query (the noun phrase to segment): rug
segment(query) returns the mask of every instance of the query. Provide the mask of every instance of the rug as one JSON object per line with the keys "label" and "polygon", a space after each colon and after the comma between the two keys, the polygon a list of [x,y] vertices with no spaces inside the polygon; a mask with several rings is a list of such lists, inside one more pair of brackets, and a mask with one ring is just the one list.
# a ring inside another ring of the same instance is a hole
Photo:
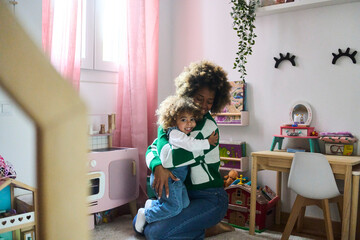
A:
{"label": "rug", "polygon": [[[116,218],[111,222],[102,224],[95,227],[91,232],[91,239],[94,240],[145,240],[145,238],[135,233],[132,227],[132,218],[130,214],[126,215],[123,215]],[[263,233],[258,233],[254,236],[249,235],[247,230],[237,229],[237,228],[232,232],[228,232],[207,238],[207,240],[237,240],[241,239],[243,240],[274,239],[281,239],[281,233],[277,232],[267,231],[261,232]],[[295,236],[290,236],[289,240],[296,240],[309,239]]]}

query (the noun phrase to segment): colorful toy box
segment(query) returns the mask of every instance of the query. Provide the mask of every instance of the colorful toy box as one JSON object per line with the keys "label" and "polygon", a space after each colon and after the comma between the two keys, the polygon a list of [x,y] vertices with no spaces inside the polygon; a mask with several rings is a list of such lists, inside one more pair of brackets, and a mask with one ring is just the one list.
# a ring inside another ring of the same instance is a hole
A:
{"label": "colorful toy box", "polygon": [[357,138],[353,136],[350,132],[323,132],[319,134],[321,135],[320,140],[324,142],[325,144],[325,153],[327,154],[340,155],[346,155],[348,156],[353,154],[354,147],[354,143],[358,142],[357,141]]}
{"label": "colorful toy box", "polygon": [[325,154],[338,155],[348,155],[346,156],[352,155],[353,151],[354,148],[352,144],[350,146],[350,144],[332,143],[325,143]]}
{"label": "colorful toy box", "polygon": [[[232,185],[224,189],[228,193],[229,200],[229,204],[228,208],[224,221],[236,227],[245,229],[249,229],[250,211],[250,197],[251,187],[247,185]],[[270,200],[267,200],[262,193],[258,189],[257,193],[256,206],[256,215],[255,226],[256,230],[261,232],[273,225],[275,220],[275,210],[276,204],[280,197],[277,196]]]}

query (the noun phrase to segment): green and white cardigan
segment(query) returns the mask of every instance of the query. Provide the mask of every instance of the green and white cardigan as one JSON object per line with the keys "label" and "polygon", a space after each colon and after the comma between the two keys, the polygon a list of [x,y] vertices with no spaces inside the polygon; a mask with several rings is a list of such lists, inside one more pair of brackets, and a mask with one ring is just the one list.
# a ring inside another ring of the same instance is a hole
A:
{"label": "green and white cardigan", "polygon": [[[163,163],[163,167],[170,169],[177,167],[189,165],[189,173],[185,181],[185,184],[189,190],[197,190],[209,188],[220,187],[224,186],[219,171],[220,160],[218,142],[216,146],[210,145],[210,149],[206,150],[191,152],[185,150],[181,148],[174,148],[169,144],[166,133],[160,126],[158,132],[158,137],[148,148],[146,154],[146,164],[153,172],[155,167]],[[205,139],[209,137],[214,130],[218,135],[219,133],[218,128],[215,121],[208,112],[201,121],[199,121],[194,129],[190,134],[190,136],[196,139]]]}

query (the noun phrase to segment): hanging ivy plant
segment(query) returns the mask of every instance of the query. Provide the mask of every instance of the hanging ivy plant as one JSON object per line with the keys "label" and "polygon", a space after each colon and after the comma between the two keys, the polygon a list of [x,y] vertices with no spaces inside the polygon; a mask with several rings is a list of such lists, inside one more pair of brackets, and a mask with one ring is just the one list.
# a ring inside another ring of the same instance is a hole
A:
{"label": "hanging ivy plant", "polygon": [[247,56],[252,55],[252,47],[255,43],[256,34],[254,32],[255,27],[254,23],[256,15],[255,12],[256,5],[259,4],[259,0],[250,0],[248,5],[245,0],[230,0],[233,5],[230,14],[233,19],[233,28],[237,33],[238,38],[239,36],[238,49],[234,64],[233,69],[237,69],[241,74],[240,79],[245,81],[245,76],[247,75],[245,66],[247,62]]}

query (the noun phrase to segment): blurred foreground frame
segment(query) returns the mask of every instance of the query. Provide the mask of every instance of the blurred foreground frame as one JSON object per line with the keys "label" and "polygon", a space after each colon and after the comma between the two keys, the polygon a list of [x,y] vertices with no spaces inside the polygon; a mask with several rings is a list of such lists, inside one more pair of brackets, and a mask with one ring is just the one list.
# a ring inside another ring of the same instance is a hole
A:
{"label": "blurred foreground frame", "polygon": [[89,239],[87,206],[86,202],[87,192],[87,171],[86,167],[87,155],[87,111],[84,103],[68,81],[64,80],[56,71],[42,52],[32,41],[17,21],[4,1],[0,1],[0,86],[32,120],[36,129],[36,148],[37,184],[38,194],[36,219],[36,239],[40,240],[53,239],[78,239],[85,240]]}

